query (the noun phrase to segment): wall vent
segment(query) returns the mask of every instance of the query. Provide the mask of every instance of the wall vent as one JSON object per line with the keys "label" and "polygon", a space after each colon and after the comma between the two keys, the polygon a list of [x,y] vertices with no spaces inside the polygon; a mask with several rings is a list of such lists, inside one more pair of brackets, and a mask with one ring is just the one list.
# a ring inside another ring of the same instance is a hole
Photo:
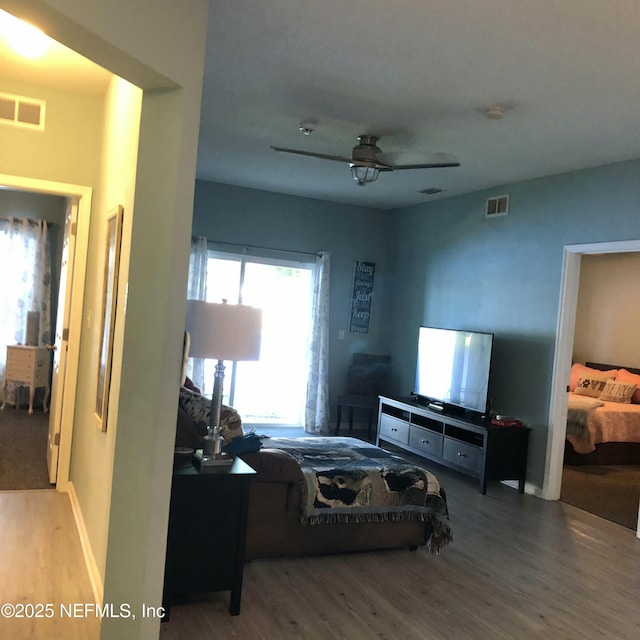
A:
{"label": "wall vent", "polygon": [[509,195],[507,194],[491,197],[487,199],[485,214],[485,218],[491,218],[508,215],[509,205]]}
{"label": "wall vent", "polygon": [[8,125],[40,130],[44,131],[45,117],[45,108],[46,104],[44,100],[2,93],[0,93],[0,123]]}

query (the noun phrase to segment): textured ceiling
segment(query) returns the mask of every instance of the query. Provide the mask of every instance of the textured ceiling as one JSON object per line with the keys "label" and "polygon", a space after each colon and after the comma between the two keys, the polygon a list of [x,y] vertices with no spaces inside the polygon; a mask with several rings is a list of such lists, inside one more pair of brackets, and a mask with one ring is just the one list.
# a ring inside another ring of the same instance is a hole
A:
{"label": "textured ceiling", "polygon": [[[315,0],[212,0],[198,160],[198,178],[224,183],[380,208],[395,208],[518,181],[640,157],[640,137],[637,132],[640,79],[636,64],[640,57],[640,4],[633,0],[393,0]],[[110,74],[59,45],[37,63],[12,58],[0,36],[0,76],[98,94],[104,91]],[[404,164],[429,162],[454,157],[461,167],[384,173],[376,183],[361,188],[352,180],[347,164],[273,152],[271,145],[349,157],[358,134],[379,134],[385,162]],[[485,119],[483,109],[496,103],[506,107],[501,120]],[[301,135],[297,125],[307,119],[318,123],[312,136]],[[444,190],[439,195],[427,196],[418,192],[431,187]]]}
{"label": "textured ceiling", "polygon": [[[383,208],[399,207],[502,184],[640,157],[640,137],[636,134],[640,88],[637,61],[640,57],[640,4],[631,0],[482,0],[394,0],[327,0],[303,3],[298,0],[212,0],[197,176],[213,181]],[[462,164],[459,168],[416,170],[382,174],[376,183],[360,188],[351,178],[348,165],[271,151],[270,145],[348,156],[358,134],[380,134],[384,160],[405,164],[439,160],[438,154],[451,154]],[[506,107],[502,120],[486,120],[482,109],[497,103]],[[318,129],[308,138],[297,130],[302,120],[316,120]],[[444,189],[438,196],[425,196],[418,191],[433,187]]]}

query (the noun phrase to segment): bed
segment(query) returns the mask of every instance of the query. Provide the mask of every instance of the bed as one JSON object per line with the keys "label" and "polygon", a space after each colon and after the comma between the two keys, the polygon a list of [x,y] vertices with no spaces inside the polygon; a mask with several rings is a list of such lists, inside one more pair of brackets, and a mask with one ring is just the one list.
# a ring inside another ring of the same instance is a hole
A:
{"label": "bed", "polygon": [[445,493],[436,477],[425,469],[408,463],[400,457],[363,441],[346,437],[305,437],[301,438],[268,438],[260,451],[240,456],[257,471],[256,479],[251,483],[245,556],[249,559],[276,557],[317,555],[381,549],[416,548],[423,545],[432,553],[439,553],[452,539]]}
{"label": "bed", "polygon": [[[426,547],[430,553],[439,553],[452,539],[445,492],[435,475],[397,455],[358,439],[343,437],[314,437],[295,438],[262,437],[263,447],[257,451],[238,454],[256,471],[250,489],[245,558],[250,559],[329,554],[370,550]],[[201,448],[211,404],[188,379],[188,386],[181,389],[177,419],[175,464],[182,464],[184,451]],[[232,407],[223,407],[223,437],[231,442],[243,432],[240,416]]]}
{"label": "bed", "polygon": [[[610,364],[588,362],[584,365],[573,364],[568,396],[568,406],[565,463],[570,465],[591,464],[640,464],[640,369]],[[604,393],[605,388],[621,393],[622,397],[615,397]],[[605,387],[608,382],[615,383]]]}

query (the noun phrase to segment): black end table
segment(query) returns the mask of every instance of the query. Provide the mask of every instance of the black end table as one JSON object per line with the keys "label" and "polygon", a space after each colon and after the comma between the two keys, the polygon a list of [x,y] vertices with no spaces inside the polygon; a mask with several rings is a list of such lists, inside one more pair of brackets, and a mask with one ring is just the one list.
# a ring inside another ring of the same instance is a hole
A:
{"label": "black end table", "polygon": [[359,408],[368,410],[368,437],[370,441],[372,437],[371,431],[374,416],[378,409],[378,396],[374,396],[354,394],[340,395],[337,402],[337,417],[335,435],[338,436],[342,419],[342,410],[343,406],[349,407],[349,431],[353,432],[353,420],[354,408]]}
{"label": "black end table", "polygon": [[190,458],[182,462],[177,460],[174,466],[169,519],[163,601],[165,620],[168,619],[170,606],[183,597],[192,594],[231,590],[229,611],[231,615],[238,615],[240,611],[250,481],[257,472],[238,457],[231,466],[200,468],[198,462]]}

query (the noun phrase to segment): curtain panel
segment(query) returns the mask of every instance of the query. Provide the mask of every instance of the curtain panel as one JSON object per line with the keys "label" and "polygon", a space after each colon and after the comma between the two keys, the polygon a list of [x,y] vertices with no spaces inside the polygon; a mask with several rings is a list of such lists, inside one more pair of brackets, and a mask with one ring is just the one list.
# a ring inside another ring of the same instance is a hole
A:
{"label": "curtain panel", "polygon": [[[197,300],[206,300],[207,296],[207,277],[208,247],[207,238],[202,235],[192,241],[189,265],[189,274],[187,298]],[[201,389],[204,389],[204,366],[205,360],[201,358],[190,358],[187,367],[187,374],[194,384]]]}
{"label": "curtain panel", "polygon": [[312,318],[312,335],[309,355],[310,359],[305,416],[305,431],[311,433],[329,433],[329,408],[328,385],[329,355],[329,292],[330,254],[322,251],[317,258],[316,265]]}
{"label": "curtain panel", "polygon": [[[27,319],[30,312],[37,312],[33,317],[38,317],[37,345],[41,346],[49,344],[51,340],[51,253],[48,224],[45,220],[36,220],[12,217],[0,220],[0,273],[3,273],[3,283],[0,289],[0,378],[4,378],[7,345],[27,344]],[[7,388],[7,403],[15,404],[14,391]]]}

